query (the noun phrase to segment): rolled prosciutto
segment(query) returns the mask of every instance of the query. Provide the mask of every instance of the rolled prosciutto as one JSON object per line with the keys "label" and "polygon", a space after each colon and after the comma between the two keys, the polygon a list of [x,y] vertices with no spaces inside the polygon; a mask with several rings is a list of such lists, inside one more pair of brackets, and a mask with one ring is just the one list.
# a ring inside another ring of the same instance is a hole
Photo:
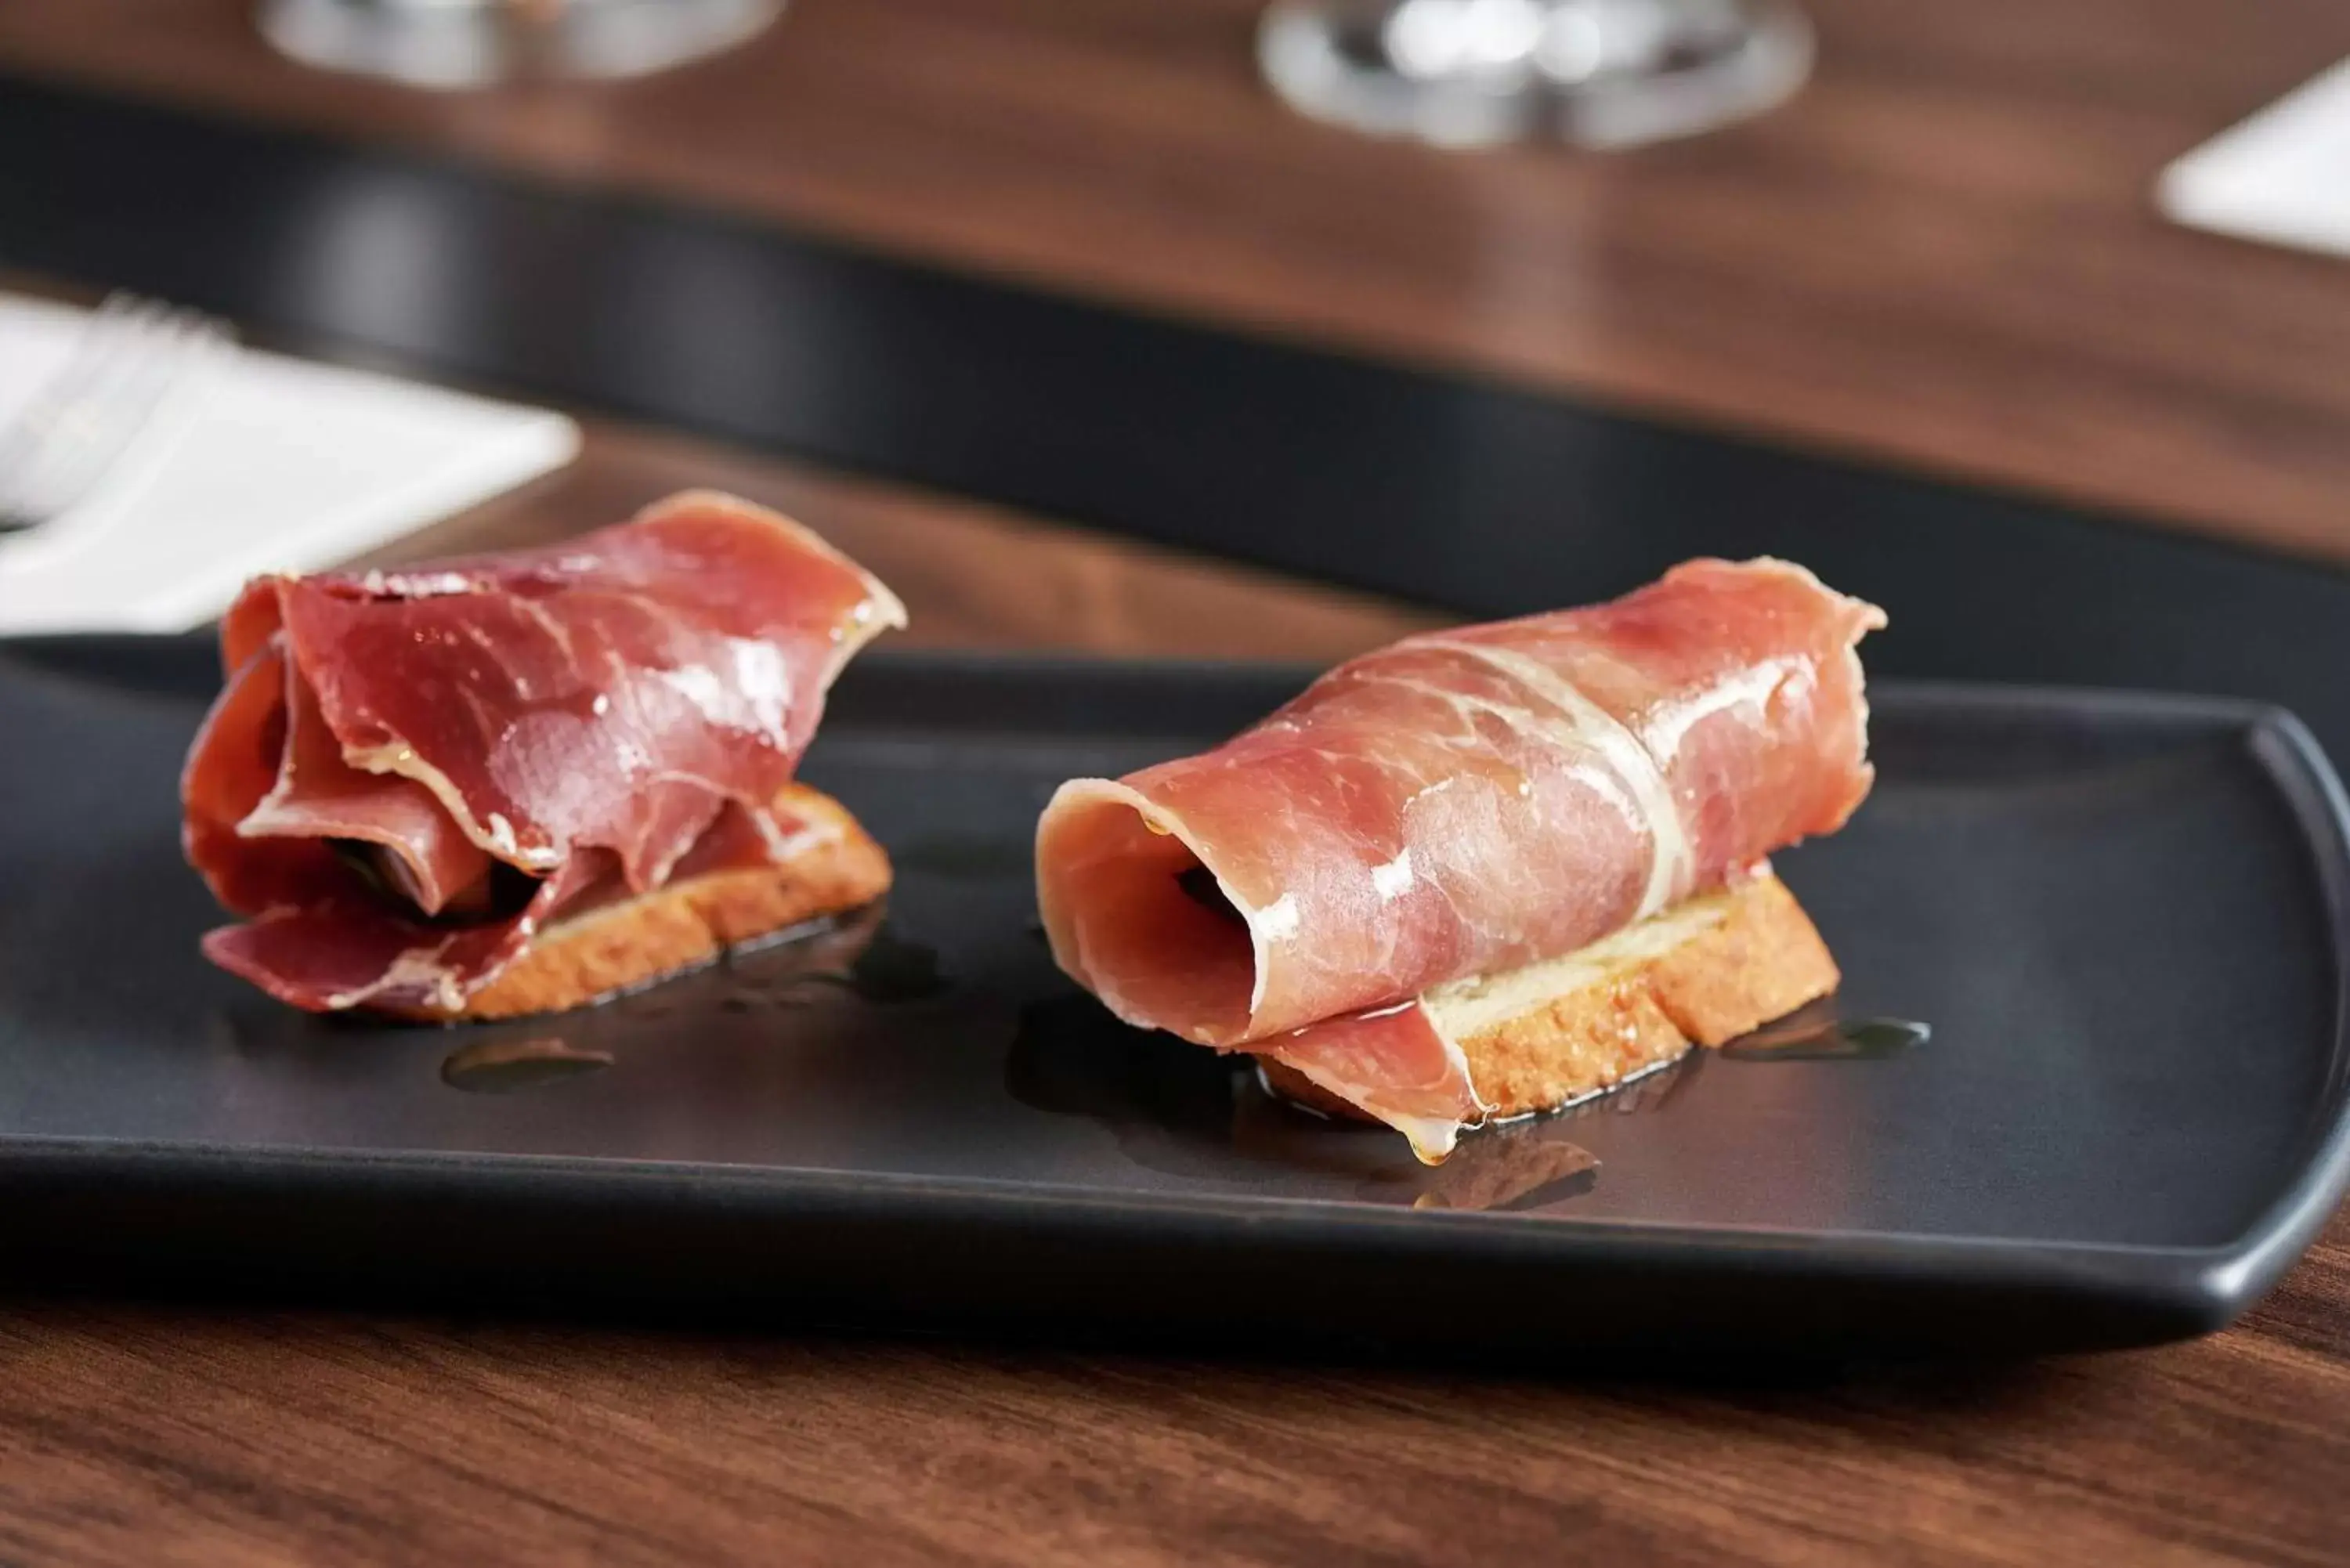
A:
{"label": "rolled prosciutto", "polygon": [[203,939],[210,959],[287,1002],[317,1012],[359,1007],[442,1017],[459,1014],[550,924],[694,877],[788,861],[846,814],[795,807],[791,781],[836,675],[860,647],[905,614],[887,587],[798,524],[723,494],[691,492],[656,504],[629,522],[541,549],[448,560],[396,571],[261,577],[245,587],[221,626],[225,686],[195,740],[182,778],[184,852],[222,904],[244,919]]}
{"label": "rolled prosciutto", "polygon": [[1245,1049],[1298,1073],[1326,1094],[1402,1129],[1430,1157],[1487,1112],[1461,1052],[1418,1003],[1430,989],[1560,958],[1749,874],[1771,852],[1841,826],[1869,790],[1863,677],[1855,645],[1884,618],[1874,607],[1831,591],[1801,566],[1695,560],[1613,603],[1413,638],[1339,665],[1264,721],[1215,749],[1112,780],[1077,779],[1060,787],[1041,821],[1035,855],[1043,919],[1059,965],[1124,1019],[1221,1049]]}

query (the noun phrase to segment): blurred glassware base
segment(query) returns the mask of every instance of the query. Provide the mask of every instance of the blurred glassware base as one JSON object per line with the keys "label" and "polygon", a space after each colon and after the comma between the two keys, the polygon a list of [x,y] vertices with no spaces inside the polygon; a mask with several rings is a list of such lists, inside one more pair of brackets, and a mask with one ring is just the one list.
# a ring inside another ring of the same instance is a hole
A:
{"label": "blurred glassware base", "polygon": [[1410,137],[1442,146],[1471,147],[1545,137],[1589,147],[1622,148],[1703,132],[1760,113],[1787,99],[1808,78],[1814,40],[1807,18],[1788,0],[1281,0],[1263,18],[1259,37],[1260,68],[1286,102],[1313,118],[1374,134]]}
{"label": "blurred glassware base", "polygon": [[262,0],[258,26],[268,41],[283,53],[315,67],[441,88],[477,88],[515,79],[615,78],[652,73],[729,48],[755,36],[781,15],[785,0]]}

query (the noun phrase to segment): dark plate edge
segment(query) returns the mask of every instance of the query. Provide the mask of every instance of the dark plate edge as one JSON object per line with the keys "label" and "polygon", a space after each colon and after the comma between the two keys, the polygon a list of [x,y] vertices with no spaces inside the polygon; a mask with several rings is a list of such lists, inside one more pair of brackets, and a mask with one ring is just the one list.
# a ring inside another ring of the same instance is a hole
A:
{"label": "dark plate edge", "polygon": [[[1698,1347],[1737,1345],[1741,1356],[2028,1355],[2154,1345],[2196,1335],[2210,1324],[2172,1289],[2183,1261],[2165,1254],[1939,1239],[1830,1238],[1592,1226],[1567,1239],[1503,1216],[1457,1215],[1438,1225],[1308,1203],[1260,1204],[1250,1213],[899,1179],[770,1179],[763,1172],[551,1160],[220,1156],[67,1147],[0,1152],[0,1184],[15,1195],[0,1248],[12,1273],[89,1290],[476,1312],[486,1306],[668,1319],[1043,1336],[1049,1342],[1424,1355],[1526,1372],[1619,1350],[1668,1352],[1678,1363]],[[1492,1303],[1464,1334],[1461,1302]],[[1353,1303],[1336,1327],[1315,1303]],[[1680,1303],[1659,1317],[1659,1292]]]}
{"label": "dark plate edge", "polygon": [[264,1148],[231,1145],[41,1137],[0,1139],[0,1180],[130,1182],[158,1179],[256,1190],[287,1181],[366,1190],[492,1176],[515,1193],[578,1198],[662,1192],[670,1198],[695,1196],[805,1220],[819,1206],[889,1208],[909,1198],[938,1200],[1000,1219],[1047,1218],[1084,1229],[1143,1213],[1232,1240],[1275,1240],[1293,1246],[1307,1233],[1451,1252],[1455,1237],[1498,1254],[1548,1259],[1566,1249],[1582,1260],[1600,1251],[1650,1267],[1697,1255],[1717,1262],[1767,1255],[1776,1262],[1799,1258],[1825,1275],[1854,1269],[1938,1272],[1953,1259],[2012,1282],[2082,1286],[2111,1282],[2138,1292],[2156,1280],[2177,1280],[2179,1263],[2225,1268],[2272,1239],[2264,1232],[2220,1248],[2118,1244],[1887,1231],[1838,1231],[1662,1225],[1656,1222],[1391,1208],[1335,1200],[1213,1193],[1114,1193],[1041,1182],[556,1155],[348,1149],[299,1145]]}
{"label": "dark plate edge", "polygon": [[2335,1034],[2329,1078],[2301,1173],[2234,1243],[2214,1251],[2193,1279],[2193,1294],[2209,1331],[2225,1327],[2267,1295],[2316,1238],[2350,1189],[2350,796],[2314,735],[2295,714],[2273,707],[2262,715],[2253,731],[2253,747],[2307,835],[2322,884],[2335,958]]}

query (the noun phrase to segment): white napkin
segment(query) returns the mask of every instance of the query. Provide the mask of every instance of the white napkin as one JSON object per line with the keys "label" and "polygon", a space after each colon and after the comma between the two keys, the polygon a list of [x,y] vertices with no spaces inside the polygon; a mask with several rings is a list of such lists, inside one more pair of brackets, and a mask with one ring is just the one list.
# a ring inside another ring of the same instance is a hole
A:
{"label": "white napkin", "polygon": [[2185,224],[2284,245],[2350,254],[2350,59],[2345,59],[2303,87],[2172,163],[2161,175],[2156,199],[2166,214]]}
{"label": "white napkin", "polygon": [[[372,375],[244,350],[221,358],[182,385],[99,486],[64,515],[31,533],[0,536],[0,633],[106,629],[177,631],[218,614],[247,577],[268,570],[314,570],[366,551],[567,463],[578,450],[578,430],[567,418]],[[85,313],[46,302],[0,295],[0,422],[10,419],[73,351]]]}

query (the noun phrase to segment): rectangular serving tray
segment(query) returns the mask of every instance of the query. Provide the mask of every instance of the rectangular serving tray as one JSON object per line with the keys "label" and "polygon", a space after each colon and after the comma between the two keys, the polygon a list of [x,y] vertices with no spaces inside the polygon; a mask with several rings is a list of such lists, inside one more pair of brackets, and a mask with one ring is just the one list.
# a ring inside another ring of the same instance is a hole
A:
{"label": "rectangular serving tray", "polygon": [[1474,1134],[1443,1168],[1419,1168],[1395,1134],[1324,1122],[1269,1099],[1244,1066],[1117,1023],[1054,971],[1035,919],[1029,849],[1036,813],[1063,777],[1118,772],[1217,741],[1297,689],[1300,670],[873,653],[845,679],[806,771],[871,826],[899,870],[888,909],[577,1014],[444,1031],[314,1018],[279,1006],[203,961],[195,941],[220,917],[177,848],[176,771],[218,671],[201,639],[91,638],[0,642],[0,1255],[19,1282],[130,1284],[452,1303],[594,1303],[745,1318],[1384,1346],[1513,1357],[1604,1349],[2032,1352],[2158,1342],[2222,1326],[2270,1288],[2330,1213],[2350,1172],[2342,954],[2350,873],[2341,787],[2297,722],[2276,710],[2220,701],[1884,683],[1874,689],[1877,790],[1846,831],[1778,859],[1846,969],[1843,1015],[1923,1021],[1932,1036],[1903,1051],[1708,1053],[1570,1112]]}

